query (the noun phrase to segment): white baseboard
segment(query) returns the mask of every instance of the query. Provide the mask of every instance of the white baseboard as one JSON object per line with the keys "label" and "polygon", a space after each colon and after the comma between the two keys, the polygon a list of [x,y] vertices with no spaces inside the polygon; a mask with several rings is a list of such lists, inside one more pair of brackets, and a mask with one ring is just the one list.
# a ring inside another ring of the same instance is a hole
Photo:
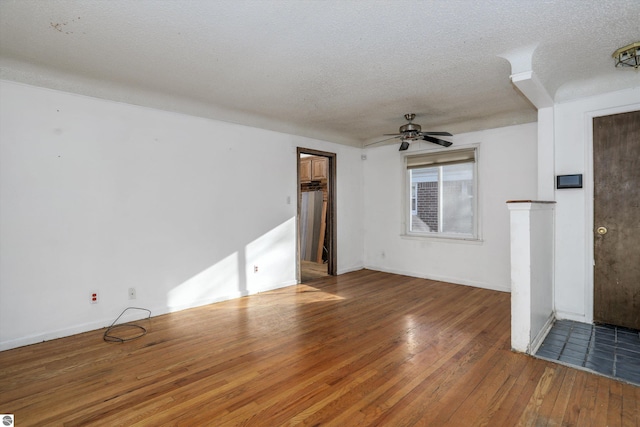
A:
{"label": "white baseboard", "polygon": [[511,293],[510,285],[500,285],[474,281],[456,277],[432,275],[409,271],[404,271],[376,266],[365,266],[364,268],[372,270],[395,274],[427,279],[455,284],[480,288]]}
{"label": "white baseboard", "polygon": [[113,321],[113,320],[104,319],[81,324],[66,328],[62,328],[57,330],[44,332],[39,334],[35,334],[6,341],[0,342],[0,351],[2,351],[24,346],[60,338],[103,328],[110,325]]}
{"label": "white baseboard", "polygon": [[556,319],[561,320],[568,320],[575,321],[583,323],[591,324],[593,322],[590,322],[584,314],[580,314],[560,311],[556,311],[556,316],[555,314]]}
{"label": "white baseboard", "polygon": [[[107,318],[55,330],[4,341],[0,342],[0,351],[7,350],[82,333],[101,329],[110,326],[116,318],[117,314],[112,318]],[[165,305],[151,306],[153,307],[146,306],[142,301],[138,301],[135,305],[150,310],[152,317],[198,307],[237,298],[248,295],[268,291],[297,284],[295,280],[291,280],[276,285],[263,287],[258,289],[230,294],[213,298],[201,299],[187,304],[174,306]],[[121,310],[123,310],[128,307],[122,307]]]}
{"label": "white baseboard", "polygon": [[542,328],[537,335],[533,339],[530,344],[528,353],[532,355],[536,353],[552,326],[556,318],[554,313],[552,312],[549,316]]}
{"label": "white baseboard", "polygon": [[361,265],[357,266],[355,266],[346,268],[342,268],[337,270],[337,275],[340,275],[352,272],[359,271],[365,268]]}

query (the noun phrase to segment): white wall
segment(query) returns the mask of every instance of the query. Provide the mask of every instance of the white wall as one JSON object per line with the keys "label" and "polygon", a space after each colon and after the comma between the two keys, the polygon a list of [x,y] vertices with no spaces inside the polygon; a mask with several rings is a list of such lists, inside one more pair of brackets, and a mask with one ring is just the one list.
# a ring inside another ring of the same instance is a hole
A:
{"label": "white wall", "polygon": [[[362,268],[362,163],[359,149],[270,131],[96,99],[8,82],[0,82],[0,350],[106,326],[127,306],[149,307],[154,315],[295,283],[296,146],[337,152],[338,272]],[[91,291],[99,291],[99,304],[89,304]],[[137,288],[137,300],[127,300],[129,287]],[[259,265],[259,273],[253,273],[253,265]]]}
{"label": "white wall", "polygon": [[[479,143],[478,168],[481,242],[472,242],[430,238],[408,238],[402,236],[402,208],[404,181],[403,158],[396,145],[368,149],[364,169],[365,196],[364,200],[365,264],[367,268],[505,291],[510,291],[510,246],[509,213],[505,201],[516,199],[535,199],[537,188],[537,123],[526,124],[457,135],[453,138],[454,148]],[[414,143],[406,153],[413,153],[432,147],[432,143]]]}
{"label": "white wall", "polygon": [[589,323],[593,322],[593,202],[592,118],[597,116],[615,114],[628,111],[640,110],[640,87],[633,88],[556,105],[554,121],[555,125],[555,175],[583,173],[583,189],[555,190],[556,210],[555,266],[555,307],[557,317],[581,321]]}
{"label": "white wall", "polygon": [[[154,315],[295,283],[295,167],[297,146],[337,153],[338,273],[367,268],[506,291],[510,290],[509,241],[509,217],[505,200],[537,198],[537,127],[535,123],[456,135],[453,140],[456,147],[479,143],[481,242],[402,238],[402,196],[404,177],[402,158],[395,145],[366,149],[367,160],[360,160],[361,150],[327,142],[2,81],[0,89],[0,350],[106,326],[126,307],[132,305],[150,308]],[[556,105],[553,110],[555,174],[584,173],[584,190],[555,190],[556,214],[554,301],[557,317],[592,322],[593,304],[593,251],[591,117],[640,109],[640,88],[636,88]],[[429,149],[429,143],[413,144],[408,153]],[[99,290],[99,304],[88,304],[91,291]],[[129,286],[138,290],[135,302],[126,297]]]}

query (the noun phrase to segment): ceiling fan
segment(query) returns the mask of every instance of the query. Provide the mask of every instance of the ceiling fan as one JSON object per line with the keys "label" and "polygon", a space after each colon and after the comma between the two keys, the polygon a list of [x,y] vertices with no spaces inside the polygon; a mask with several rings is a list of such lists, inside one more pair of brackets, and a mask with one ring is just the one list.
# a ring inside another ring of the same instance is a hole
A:
{"label": "ceiling fan", "polygon": [[386,136],[390,136],[392,137],[364,145],[367,146],[383,142],[391,139],[398,138],[400,139],[401,143],[399,151],[403,151],[408,149],[410,142],[421,140],[423,140],[447,147],[451,146],[452,142],[433,137],[435,136],[452,136],[452,134],[448,132],[425,132],[421,131],[421,126],[412,122],[415,117],[414,113],[410,113],[403,115],[408,122],[409,123],[400,126],[399,133],[393,134],[383,134]]}

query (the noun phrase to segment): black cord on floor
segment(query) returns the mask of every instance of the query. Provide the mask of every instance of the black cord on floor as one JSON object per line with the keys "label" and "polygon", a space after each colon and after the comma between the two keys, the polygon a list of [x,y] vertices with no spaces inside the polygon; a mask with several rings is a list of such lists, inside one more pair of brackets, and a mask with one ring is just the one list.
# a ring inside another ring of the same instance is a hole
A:
{"label": "black cord on floor", "polygon": [[[149,320],[151,315],[151,311],[147,309],[134,307],[129,307],[122,311],[122,312],[106,330],[103,335],[103,340],[106,342],[117,342],[122,343],[136,339],[146,335],[147,329],[142,326],[133,323],[129,323],[117,324],[118,320],[129,310],[142,310],[148,312],[148,315],[146,319],[140,319],[143,320]],[[136,328],[140,330],[139,334],[131,337],[125,338],[118,337],[110,334],[113,330],[122,327]]]}

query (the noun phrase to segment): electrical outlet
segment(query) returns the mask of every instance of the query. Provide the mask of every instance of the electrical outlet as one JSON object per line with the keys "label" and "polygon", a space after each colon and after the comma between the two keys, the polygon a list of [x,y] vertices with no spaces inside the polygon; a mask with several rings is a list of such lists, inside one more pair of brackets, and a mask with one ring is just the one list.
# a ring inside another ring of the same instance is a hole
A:
{"label": "electrical outlet", "polygon": [[99,295],[97,290],[95,290],[91,292],[91,298],[90,300],[91,304],[97,304],[99,299]]}
{"label": "electrical outlet", "polygon": [[258,266],[256,265],[254,265],[254,273],[257,273],[258,271]]}
{"label": "electrical outlet", "polygon": [[128,293],[129,299],[132,300],[136,299],[136,289],[134,288],[129,288]]}

